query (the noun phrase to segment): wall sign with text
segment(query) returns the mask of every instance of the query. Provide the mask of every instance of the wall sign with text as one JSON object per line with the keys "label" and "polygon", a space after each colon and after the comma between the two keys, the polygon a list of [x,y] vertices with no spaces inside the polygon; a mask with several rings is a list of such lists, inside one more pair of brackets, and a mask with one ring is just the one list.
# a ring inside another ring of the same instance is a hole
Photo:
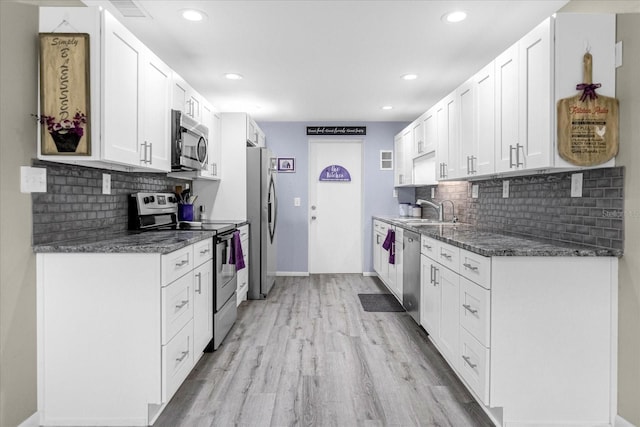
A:
{"label": "wall sign with text", "polygon": [[349,173],[347,169],[342,166],[338,165],[330,165],[323,169],[319,177],[319,181],[339,181],[350,182],[351,178]]}
{"label": "wall sign with text", "polygon": [[366,126],[307,126],[306,134],[308,135],[351,136],[359,136],[366,135]]}

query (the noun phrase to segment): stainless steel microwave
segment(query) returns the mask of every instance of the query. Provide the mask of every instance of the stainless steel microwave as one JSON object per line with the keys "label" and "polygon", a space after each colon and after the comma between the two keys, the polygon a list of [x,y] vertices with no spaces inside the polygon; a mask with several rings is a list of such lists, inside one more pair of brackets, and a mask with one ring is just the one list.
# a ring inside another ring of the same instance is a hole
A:
{"label": "stainless steel microwave", "polygon": [[198,122],[191,117],[178,110],[171,110],[171,154],[172,164],[171,169],[175,171],[207,170],[208,152],[208,139],[209,131],[206,126]]}

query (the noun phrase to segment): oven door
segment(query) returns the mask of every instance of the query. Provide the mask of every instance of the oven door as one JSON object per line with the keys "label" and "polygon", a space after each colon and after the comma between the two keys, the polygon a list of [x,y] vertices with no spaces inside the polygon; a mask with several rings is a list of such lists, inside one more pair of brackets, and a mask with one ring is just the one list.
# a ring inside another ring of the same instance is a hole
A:
{"label": "oven door", "polygon": [[229,258],[231,251],[231,244],[233,233],[231,232],[216,237],[216,258],[215,305],[215,311],[218,312],[231,297],[236,290],[237,284],[236,266],[229,263]]}

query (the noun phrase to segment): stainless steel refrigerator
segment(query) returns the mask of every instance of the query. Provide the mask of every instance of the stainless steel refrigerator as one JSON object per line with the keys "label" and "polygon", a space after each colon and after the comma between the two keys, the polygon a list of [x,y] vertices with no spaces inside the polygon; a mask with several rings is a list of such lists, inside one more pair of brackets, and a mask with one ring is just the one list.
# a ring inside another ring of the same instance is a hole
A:
{"label": "stainless steel refrigerator", "polygon": [[258,147],[247,147],[247,217],[250,226],[249,255],[249,280],[248,299],[265,299],[275,282],[276,270],[276,240],[277,210],[275,159],[269,149]]}

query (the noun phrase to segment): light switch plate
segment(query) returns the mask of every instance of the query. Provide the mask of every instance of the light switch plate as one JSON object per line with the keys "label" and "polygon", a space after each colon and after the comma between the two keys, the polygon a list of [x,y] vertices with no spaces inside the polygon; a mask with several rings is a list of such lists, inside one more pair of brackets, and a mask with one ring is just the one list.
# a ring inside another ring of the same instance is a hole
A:
{"label": "light switch plate", "polygon": [[509,198],[509,182],[508,180],[504,180],[503,183],[503,188],[502,197],[505,198]]}
{"label": "light switch plate", "polygon": [[102,194],[111,194],[111,178],[110,174],[102,174]]}
{"label": "light switch plate", "polygon": [[294,200],[294,206],[297,207],[301,206],[301,201],[300,197],[295,197]]}
{"label": "light switch plate", "polygon": [[474,184],[473,186],[472,184],[472,198],[477,199],[479,195],[479,186],[478,184]]}
{"label": "light switch plate", "polygon": [[571,197],[582,197],[583,179],[583,173],[576,173],[571,175]]}
{"label": "light switch plate", "polygon": [[47,185],[46,168],[37,168],[26,166],[20,166],[20,189],[21,193],[28,193],[41,192],[46,193],[47,189]]}
{"label": "light switch plate", "polygon": [[431,198],[433,199],[435,196],[435,190],[436,190],[433,186],[431,189]]}

